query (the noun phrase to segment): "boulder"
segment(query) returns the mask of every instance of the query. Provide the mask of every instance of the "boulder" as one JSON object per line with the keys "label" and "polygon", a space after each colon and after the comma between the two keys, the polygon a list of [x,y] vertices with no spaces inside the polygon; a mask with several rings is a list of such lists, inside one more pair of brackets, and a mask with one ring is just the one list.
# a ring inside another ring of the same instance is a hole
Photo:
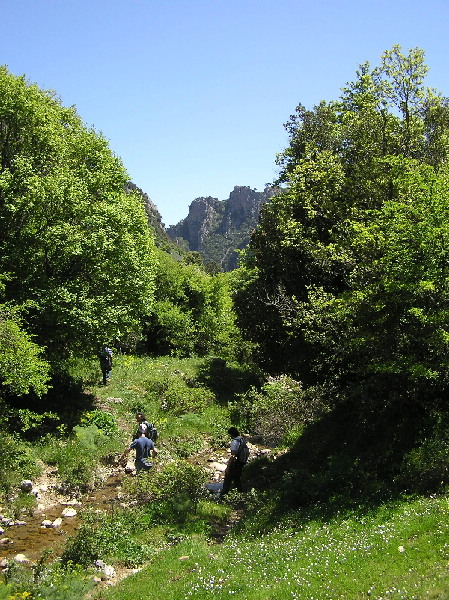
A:
{"label": "boulder", "polygon": [[31,561],[23,554],[17,554],[13,559],[16,563],[21,564],[27,564]]}
{"label": "boulder", "polygon": [[20,487],[21,491],[26,492],[31,492],[33,488],[33,484],[31,480],[23,480],[20,485]]}

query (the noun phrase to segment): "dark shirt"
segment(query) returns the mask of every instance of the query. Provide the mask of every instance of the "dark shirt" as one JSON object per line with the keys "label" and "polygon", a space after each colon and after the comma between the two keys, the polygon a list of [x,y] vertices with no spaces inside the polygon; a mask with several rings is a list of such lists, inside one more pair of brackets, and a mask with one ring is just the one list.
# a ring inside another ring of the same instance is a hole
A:
{"label": "dark shirt", "polygon": [[136,460],[141,460],[149,457],[149,452],[155,448],[154,444],[152,440],[146,437],[139,437],[131,442],[130,446],[131,450],[135,448],[136,452]]}

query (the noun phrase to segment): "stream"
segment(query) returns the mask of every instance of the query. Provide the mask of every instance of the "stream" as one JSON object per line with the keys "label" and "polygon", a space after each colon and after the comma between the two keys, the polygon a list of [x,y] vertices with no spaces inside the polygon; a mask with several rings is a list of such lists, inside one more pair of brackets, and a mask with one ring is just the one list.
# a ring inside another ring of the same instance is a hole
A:
{"label": "stream", "polygon": [[[81,502],[61,498],[43,508],[35,510],[32,515],[22,516],[11,524],[0,521],[0,526],[4,531],[0,535],[0,568],[6,566],[6,561],[14,559],[19,555],[24,555],[29,563],[36,563],[47,552],[52,552],[53,558],[61,555],[66,542],[69,536],[73,536],[81,524],[82,519],[79,513],[85,509],[102,510],[108,510],[123,501],[120,496],[121,485],[123,478],[130,476],[121,471],[112,471],[104,484],[83,497]],[[224,470],[229,454],[223,453],[212,458],[207,454],[193,460],[198,464],[202,464],[207,467],[210,474],[209,481],[205,486],[213,496],[220,488]],[[230,527],[230,523],[220,528],[215,537],[216,541],[222,539]],[[251,451],[254,457],[267,451],[251,445]],[[74,516],[64,516],[64,509],[73,509]],[[50,526],[43,526],[44,521]]]}
{"label": "stream", "polygon": [[[57,556],[61,554],[67,538],[75,533],[82,521],[77,511],[81,509],[91,508],[103,510],[109,508],[119,501],[118,497],[121,486],[122,475],[112,475],[102,487],[95,490],[90,494],[83,497],[82,503],[68,500],[41,510],[36,510],[32,516],[24,516],[23,520],[10,525],[2,524],[4,531],[0,538],[0,560],[5,559],[9,560],[22,553],[31,563],[39,560],[45,551],[52,551]],[[54,527],[48,527],[42,526],[43,521],[53,522],[61,517],[61,525]],[[62,516],[65,508],[72,508],[77,512],[76,516]]]}

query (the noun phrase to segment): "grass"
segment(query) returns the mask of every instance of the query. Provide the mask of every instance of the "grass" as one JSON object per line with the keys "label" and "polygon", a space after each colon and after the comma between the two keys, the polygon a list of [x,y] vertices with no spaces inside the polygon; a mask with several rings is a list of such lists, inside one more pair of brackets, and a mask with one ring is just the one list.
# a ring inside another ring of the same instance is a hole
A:
{"label": "grass", "polygon": [[206,539],[196,536],[154,557],[151,565],[107,591],[102,591],[97,597],[106,600],[138,600],[156,596],[162,600],[205,600],[211,598],[219,600],[232,598],[242,600],[347,600],[367,598],[378,600],[422,600],[426,598],[445,600],[449,599],[449,500],[446,496],[427,498],[418,498],[383,505],[368,513],[363,509],[324,520],[317,519],[317,509],[311,514],[293,513],[283,519],[270,531],[245,533],[245,529],[227,536],[224,543],[211,546]]}
{"label": "grass", "polygon": [[[234,598],[240,600],[449,600],[449,494],[403,497],[377,504],[353,506],[342,510],[344,498],[330,497],[329,501],[289,510],[287,500],[293,493],[291,485],[301,489],[299,458],[311,460],[313,455],[298,451],[290,454],[293,481],[278,490],[248,492],[243,498],[231,493],[226,501],[218,504],[205,495],[190,503],[183,495],[187,486],[182,481],[174,492],[165,481],[170,498],[124,509],[105,515],[95,515],[72,547],[74,561],[84,565],[83,575],[88,575],[95,552],[116,566],[145,565],[143,569],[114,586],[95,589],[89,595],[94,600],[137,600],[155,597],[161,600],[197,600]],[[165,357],[157,359],[116,356],[110,384],[104,387],[99,384],[100,374],[94,362],[79,368],[79,376],[90,382],[85,397],[96,398],[103,411],[109,411],[120,427],[116,438],[126,443],[135,427],[134,412],[144,410],[160,431],[159,446],[161,464],[174,466],[199,450],[213,450],[227,441],[226,430],[231,423],[229,409],[224,402],[204,404],[201,409],[182,413],[163,409],[166,391],[197,407],[198,397],[207,396],[209,379],[200,383],[197,376],[205,364],[199,359],[177,359]],[[241,507],[245,512],[221,543],[213,543],[212,531],[233,517]],[[51,598],[58,600],[82,600],[84,592],[54,584]],[[49,596],[40,592],[45,588],[11,583],[7,597],[33,590],[33,598]],[[249,465],[246,472],[262,481],[264,473],[261,462]],[[280,474],[286,464],[285,455],[270,463]],[[333,436],[323,431],[329,443]],[[326,445],[323,456],[330,453]],[[198,389],[200,396],[190,392]]]}

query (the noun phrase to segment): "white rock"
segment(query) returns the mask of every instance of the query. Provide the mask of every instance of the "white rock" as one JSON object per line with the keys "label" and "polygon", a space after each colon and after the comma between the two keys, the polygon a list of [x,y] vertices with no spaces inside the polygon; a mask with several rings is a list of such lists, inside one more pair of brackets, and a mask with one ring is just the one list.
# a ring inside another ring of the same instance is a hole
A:
{"label": "white rock", "polygon": [[18,526],[25,526],[27,524],[26,521],[18,520],[19,521],[15,521],[15,525]]}
{"label": "white rock", "polygon": [[222,472],[225,471],[226,467],[226,464],[218,463],[219,462],[214,462],[210,464],[210,468],[216,471]]}
{"label": "white rock", "polygon": [[53,528],[57,528],[61,526],[62,522],[62,518],[60,516],[53,521],[52,526]]}
{"label": "white rock", "polygon": [[71,508],[65,508],[62,512],[62,516],[65,517],[73,517],[77,515],[77,511],[75,509]]}
{"label": "white rock", "polygon": [[102,570],[101,577],[104,580],[112,579],[112,578],[116,577],[116,572],[113,566],[109,565],[105,565]]}
{"label": "white rock", "polygon": [[26,564],[30,562],[28,558],[23,554],[18,554],[12,559],[17,563],[22,564]]}
{"label": "white rock", "polygon": [[41,526],[47,528],[52,527],[52,522],[53,521],[46,519],[42,521]]}
{"label": "white rock", "polygon": [[7,537],[5,538],[0,539],[0,545],[5,546],[3,545],[8,545],[14,542],[11,540],[12,539]]}
{"label": "white rock", "polygon": [[103,560],[99,559],[97,559],[94,563],[95,567],[97,567],[99,569],[103,569],[106,565]]}

